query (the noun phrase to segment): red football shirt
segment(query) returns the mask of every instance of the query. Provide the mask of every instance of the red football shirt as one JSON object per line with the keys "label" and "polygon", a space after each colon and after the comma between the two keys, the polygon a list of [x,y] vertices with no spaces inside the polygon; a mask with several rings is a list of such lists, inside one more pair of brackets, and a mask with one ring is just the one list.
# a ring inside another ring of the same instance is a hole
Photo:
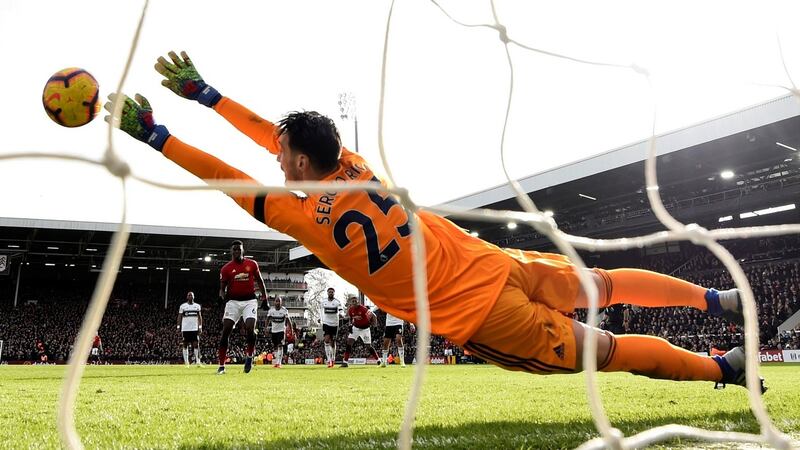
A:
{"label": "red football shirt", "polygon": [[255,278],[260,275],[258,265],[255,261],[245,258],[240,262],[233,260],[224,265],[220,272],[220,281],[227,281],[227,300],[251,300],[256,298],[255,293]]}
{"label": "red football shirt", "polygon": [[370,326],[369,310],[365,306],[361,305],[351,306],[348,310],[348,315],[352,320],[353,325],[360,329],[364,329]]}

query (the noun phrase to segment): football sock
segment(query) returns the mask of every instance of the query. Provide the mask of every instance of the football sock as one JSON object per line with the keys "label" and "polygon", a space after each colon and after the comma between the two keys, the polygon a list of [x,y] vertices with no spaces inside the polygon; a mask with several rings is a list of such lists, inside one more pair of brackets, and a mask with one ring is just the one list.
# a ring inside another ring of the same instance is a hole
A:
{"label": "football sock", "polygon": [[246,357],[252,357],[254,354],[256,341],[256,337],[255,332],[252,330],[248,332],[246,338]]}
{"label": "football sock", "polygon": [[184,362],[187,366],[189,363],[189,352],[187,347],[184,347],[182,351],[183,355]]}
{"label": "football sock", "polygon": [[398,352],[398,356],[401,364],[405,364],[404,357],[404,347],[398,347],[397,352]]}
{"label": "football sock", "polygon": [[382,363],[386,364],[388,355],[388,350],[383,350],[382,353],[382,360],[381,358]]}
{"label": "football sock", "polygon": [[349,362],[349,357],[350,353],[349,351],[345,351],[343,358],[343,362]]}
{"label": "football sock", "polygon": [[606,305],[600,305],[600,307],[622,303],[648,307],[665,307],[690,306],[704,311],[708,308],[705,296],[707,289],[689,282],[663,274],[639,269],[625,269],[603,270],[594,269],[604,279],[606,287],[606,299],[610,299]]}
{"label": "football sock", "polygon": [[227,354],[227,346],[220,346],[218,350],[218,355],[219,365],[220,367],[224,367]]}
{"label": "football sock", "polygon": [[197,348],[194,348],[194,353],[195,363],[200,363],[200,356],[199,347],[195,347]]}
{"label": "football sock", "polygon": [[331,344],[325,344],[326,363],[327,362],[329,362],[333,360],[332,353],[332,349],[330,345]]}
{"label": "football sock", "polygon": [[614,337],[609,354],[605,361],[598,365],[598,370],[606,372],[623,371],[658,379],[719,381],[722,376],[720,366],[710,357],[698,355],[692,352],[672,345],[667,341],[661,338],[643,335],[620,335]]}
{"label": "football sock", "polygon": [[281,365],[282,363],[282,350],[276,350],[274,353],[275,358],[274,359],[274,363],[277,365]]}

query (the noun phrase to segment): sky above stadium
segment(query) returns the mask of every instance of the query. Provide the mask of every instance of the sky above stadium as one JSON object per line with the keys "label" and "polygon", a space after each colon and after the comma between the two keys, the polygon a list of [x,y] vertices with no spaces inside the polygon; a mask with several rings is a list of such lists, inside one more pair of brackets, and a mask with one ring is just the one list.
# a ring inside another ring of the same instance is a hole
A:
{"label": "sky above stadium", "polygon": [[[511,46],[515,77],[514,96],[506,138],[506,160],[512,177],[527,176],[649,137],[652,123],[651,97],[659,107],[658,133],[680,128],[785,94],[777,85],[790,85],[779,55],[778,36],[782,44],[788,72],[800,81],[800,31],[794,22],[800,14],[800,2],[668,1],[656,2],[537,2],[497,1],[496,10],[510,37],[532,47],[594,61],[646,67],[652,75],[652,86],[630,70],[575,63]],[[378,119],[382,51],[389,1],[370,0],[342,2],[314,1],[191,2],[154,0],[150,5],[124,92],[144,94],[154,107],[156,120],[168,126],[172,133],[238,167],[266,184],[281,185],[284,179],[273,157],[237,132],[212,111],[178,97],[160,85],[161,77],[152,69],[157,57],[171,50],[186,50],[208,83],[271,121],[292,110],[314,109],[336,119],[346,146],[354,148],[353,122],[339,118],[338,94],[347,91],[356,95],[360,150],[379,172]],[[501,184],[500,142],[509,84],[509,69],[504,49],[494,30],[462,27],[452,22],[431,1],[398,1],[390,34],[387,71],[384,141],[389,163],[399,185],[409,188],[418,204],[433,205]],[[0,81],[6,106],[0,109],[0,155],[17,152],[60,152],[100,159],[106,146],[106,125],[101,118],[78,130],[59,127],[48,119],[39,100],[45,81],[53,72],[73,65],[90,71],[100,82],[102,98],[117,88],[143,2],[83,1],[75,4],[51,1],[0,0]],[[0,161],[0,216],[114,222],[121,215],[121,184],[100,168],[59,160]],[[220,193],[170,192],[131,181],[129,185],[129,221],[142,224],[259,230],[263,228]],[[163,182],[193,184],[199,181],[143,144],[117,131],[113,144],[136,173]],[[466,23],[488,23],[493,19],[489,1],[441,1],[442,6],[455,18]]]}

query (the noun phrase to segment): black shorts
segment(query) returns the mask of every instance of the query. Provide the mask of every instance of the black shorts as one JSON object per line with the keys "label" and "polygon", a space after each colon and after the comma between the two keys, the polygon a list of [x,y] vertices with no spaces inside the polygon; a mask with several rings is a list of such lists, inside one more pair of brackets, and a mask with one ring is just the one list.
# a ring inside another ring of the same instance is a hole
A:
{"label": "black shorts", "polygon": [[402,336],[403,329],[403,325],[394,325],[392,326],[387,326],[385,329],[384,338],[389,339],[395,339],[395,338],[398,334]]}
{"label": "black shorts", "polygon": [[324,324],[323,325],[323,336],[328,335],[335,339],[338,333],[338,326],[332,326]]}
{"label": "black shorts", "polygon": [[198,336],[198,331],[182,331],[183,341],[187,343],[192,342],[197,342],[199,341]]}
{"label": "black shorts", "polygon": [[285,332],[280,332],[276,333],[271,333],[271,339],[273,346],[278,347],[282,347],[284,344]]}

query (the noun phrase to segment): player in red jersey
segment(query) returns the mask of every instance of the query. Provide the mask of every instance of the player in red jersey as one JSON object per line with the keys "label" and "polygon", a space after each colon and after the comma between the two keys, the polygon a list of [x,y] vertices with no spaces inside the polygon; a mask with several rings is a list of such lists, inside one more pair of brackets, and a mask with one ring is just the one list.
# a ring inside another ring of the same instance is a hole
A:
{"label": "player in red jersey", "polygon": [[377,352],[371,344],[371,334],[370,327],[377,324],[376,315],[363,305],[359,304],[357,297],[351,295],[348,299],[347,304],[348,308],[347,313],[352,325],[351,332],[348,337],[341,367],[348,367],[349,357],[352,351],[354,343],[360,338],[364,344],[369,350],[371,354],[376,360],[380,360]]}
{"label": "player in red jersey", "polygon": [[286,328],[285,339],[286,346],[285,354],[287,357],[295,357],[291,354],[293,354],[294,348],[297,338],[296,337],[297,333],[295,330],[295,326],[293,322],[291,325]]}
{"label": "player in red jersey", "polygon": [[247,344],[245,356],[244,372],[249,373],[252,367],[252,361],[255,348],[256,336],[254,332],[257,314],[257,301],[255,293],[255,286],[257,285],[262,298],[267,298],[265,287],[258,265],[255,261],[243,257],[243,242],[236,240],[231,244],[231,252],[232,260],[220,269],[220,282],[219,299],[226,302],[223,320],[223,327],[218,350],[219,362],[218,374],[224,374],[229,338],[234,326],[239,320],[243,318]]}
{"label": "player in red jersey", "polygon": [[[738,347],[721,357],[705,357],[675,346],[658,336],[628,335],[617,336],[563,315],[588,305],[588,297],[579,281],[578,268],[564,255],[500,248],[466,232],[447,219],[422,209],[413,213],[424,239],[431,332],[444,336],[475,355],[506,369],[542,374],[582,372],[583,338],[588,332],[598,339],[594,356],[599,370],[610,372],[624,371],[659,379],[712,381],[744,386],[746,365],[743,347]],[[230,194],[236,203],[259,221],[298,240],[323,263],[365,293],[377,306],[403,320],[418,321],[412,276],[413,256],[408,214],[391,194],[360,191],[332,191],[325,192],[250,194]],[[275,125],[222,94],[203,80],[187,54],[168,53],[170,60],[160,57],[154,68],[166,78],[161,83],[176,94],[211,108],[276,157],[287,181],[376,182],[386,186],[363,157],[344,148],[334,121],[315,111],[291,112]],[[727,321],[743,324],[742,297],[737,289],[719,291],[648,270],[594,268],[586,273],[597,287],[601,309],[620,302],[646,307],[692,307]],[[134,99],[112,93],[112,102],[119,95],[125,104],[121,116],[112,123],[198,177],[208,180],[235,179],[258,186],[256,179],[173,136],[165,126],[154,122],[151,105],[139,94]],[[452,167],[442,166],[443,176]]]}
{"label": "player in red jersey", "polygon": [[103,353],[103,349],[102,340],[97,332],[94,338],[93,338],[91,351],[90,352],[90,360],[96,364],[100,364],[102,362],[101,358]]}
{"label": "player in red jersey", "polygon": [[36,339],[35,344],[38,356],[38,362],[41,363],[46,363],[48,362],[48,358],[45,345],[41,339]]}

